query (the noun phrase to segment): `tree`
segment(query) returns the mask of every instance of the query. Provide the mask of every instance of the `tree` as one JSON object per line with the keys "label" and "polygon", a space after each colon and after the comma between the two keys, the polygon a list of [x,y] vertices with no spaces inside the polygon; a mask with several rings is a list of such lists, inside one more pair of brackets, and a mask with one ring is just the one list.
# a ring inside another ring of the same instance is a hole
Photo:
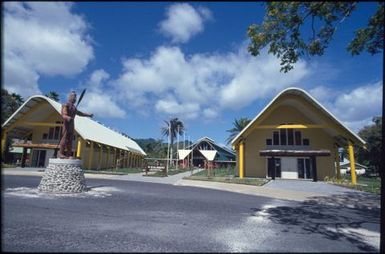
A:
{"label": "tree", "polygon": [[231,129],[227,130],[227,132],[230,132],[230,135],[227,140],[227,144],[229,144],[244,128],[249,124],[251,120],[247,118],[240,118],[239,120],[235,119],[234,118],[233,126],[235,126]]}
{"label": "tree", "polygon": [[184,125],[182,121],[181,122],[178,118],[174,118],[167,121],[163,121],[167,124],[165,126],[161,128],[161,132],[164,138],[164,136],[166,136],[170,138],[171,152],[170,150],[171,158],[171,162],[173,158],[173,146],[174,140],[177,136],[178,135],[182,135],[184,131]]}
{"label": "tree", "polygon": [[15,93],[9,94],[7,90],[3,88],[2,87],[1,100],[2,98],[1,109],[1,120],[2,124],[21,106],[24,102],[23,98],[19,95]]}
{"label": "tree", "polygon": [[[247,33],[251,40],[248,50],[253,56],[259,55],[261,49],[269,45],[268,53],[271,53],[281,59],[281,71],[287,72],[293,68],[293,64],[297,62],[300,57],[307,56],[323,55],[339,25],[355,11],[357,2],[266,2],[266,13],[262,24],[253,24],[248,27]],[[377,10],[369,19],[367,27],[356,30],[354,37],[347,47],[347,50],[353,55],[357,55],[364,51],[366,51],[373,55],[383,51],[384,43],[384,3],[379,1]],[[311,36],[306,39],[302,33],[304,29],[311,27]]]}
{"label": "tree", "polygon": [[359,136],[366,141],[367,145],[366,149],[360,147],[357,151],[357,161],[362,164],[374,169],[378,173],[380,169],[382,154],[382,117],[374,117],[372,121],[374,124],[367,126],[363,127],[358,133]]}
{"label": "tree", "polygon": [[45,95],[45,96],[54,100],[58,102],[59,100],[59,94],[54,91],[51,91],[46,94]]}

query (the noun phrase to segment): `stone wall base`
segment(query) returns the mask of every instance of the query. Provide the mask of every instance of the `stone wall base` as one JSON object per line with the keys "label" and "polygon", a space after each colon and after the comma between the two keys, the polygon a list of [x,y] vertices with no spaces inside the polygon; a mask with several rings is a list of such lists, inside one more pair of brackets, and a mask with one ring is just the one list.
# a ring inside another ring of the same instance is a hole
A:
{"label": "stone wall base", "polygon": [[78,193],[82,192],[87,191],[86,183],[85,181],[84,172],[81,167],[82,161],[78,159],[68,159],[50,158],[49,163],[45,171],[42,179],[37,189],[42,192],[59,193]]}

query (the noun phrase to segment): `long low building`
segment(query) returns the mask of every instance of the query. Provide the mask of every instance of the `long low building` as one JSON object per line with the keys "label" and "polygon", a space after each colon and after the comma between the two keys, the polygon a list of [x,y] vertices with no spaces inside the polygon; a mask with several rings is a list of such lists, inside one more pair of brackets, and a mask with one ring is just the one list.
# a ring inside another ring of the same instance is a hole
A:
{"label": "long low building", "polygon": [[[61,104],[47,97],[40,95],[30,97],[7,120],[2,127],[2,152],[4,152],[7,137],[22,140],[22,142],[12,144],[13,147],[23,147],[23,153],[21,165],[33,167],[46,167],[48,164],[48,159],[56,156],[57,151],[62,129]],[[84,169],[98,169],[118,167],[140,167],[146,154],[136,142],[129,138],[87,117],[75,116],[75,132],[72,150],[74,156],[82,158]],[[30,149],[30,154],[27,154],[27,149]]]}

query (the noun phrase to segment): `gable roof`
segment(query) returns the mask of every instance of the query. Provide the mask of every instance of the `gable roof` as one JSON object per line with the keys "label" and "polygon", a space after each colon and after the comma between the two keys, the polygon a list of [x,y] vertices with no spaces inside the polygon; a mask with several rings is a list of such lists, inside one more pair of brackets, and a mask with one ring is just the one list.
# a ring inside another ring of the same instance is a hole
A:
{"label": "gable roof", "polygon": [[[124,150],[138,153],[143,155],[147,155],[136,142],[129,138],[124,136],[121,134],[108,128],[97,122],[88,117],[84,117],[77,115],[75,118],[75,131],[85,140],[92,141]],[[48,102],[57,112],[59,114],[61,114],[61,110],[62,104],[59,103],[45,96],[40,95],[36,95],[27,99],[5,122],[2,126],[2,128],[7,128],[23,115],[28,114],[28,112],[35,105],[44,101]]]}
{"label": "gable roof", "polygon": [[323,113],[330,119],[343,129],[346,133],[358,143],[364,145],[367,143],[355,133],[347,127],[340,121],[329,111],[320,103],[317,100],[304,90],[296,87],[290,87],[285,89],[273,98],[257,116],[230,142],[233,146],[239,141],[242,136],[265,112],[269,108],[277,101],[283,96],[287,94],[294,94],[300,96],[311,103]]}
{"label": "gable roof", "polygon": [[212,145],[214,149],[219,150],[218,152],[224,152],[232,156],[234,156],[236,155],[235,152],[229,149],[224,146],[223,146],[216,144],[214,140],[210,138],[206,137],[202,137],[192,144],[189,146],[185,148],[188,149],[196,149],[194,148],[202,142],[205,141],[211,145]]}

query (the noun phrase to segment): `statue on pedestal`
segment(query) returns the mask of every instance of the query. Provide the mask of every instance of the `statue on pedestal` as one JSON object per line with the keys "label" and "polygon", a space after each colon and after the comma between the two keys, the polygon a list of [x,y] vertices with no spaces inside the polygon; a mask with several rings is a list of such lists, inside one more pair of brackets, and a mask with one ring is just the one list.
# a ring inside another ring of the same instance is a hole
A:
{"label": "statue on pedestal", "polygon": [[[72,90],[68,96],[68,99],[66,103],[62,104],[61,115],[63,119],[62,136],[59,145],[59,149],[58,158],[65,159],[71,158],[72,146],[72,142],[75,132],[74,123],[74,119],[76,115],[89,117],[93,117],[93,114],[84,113],[76,109],[75,103],[77,99],[77,94]],[[82,95],[78,103],[78,105],[82,98]]]}

